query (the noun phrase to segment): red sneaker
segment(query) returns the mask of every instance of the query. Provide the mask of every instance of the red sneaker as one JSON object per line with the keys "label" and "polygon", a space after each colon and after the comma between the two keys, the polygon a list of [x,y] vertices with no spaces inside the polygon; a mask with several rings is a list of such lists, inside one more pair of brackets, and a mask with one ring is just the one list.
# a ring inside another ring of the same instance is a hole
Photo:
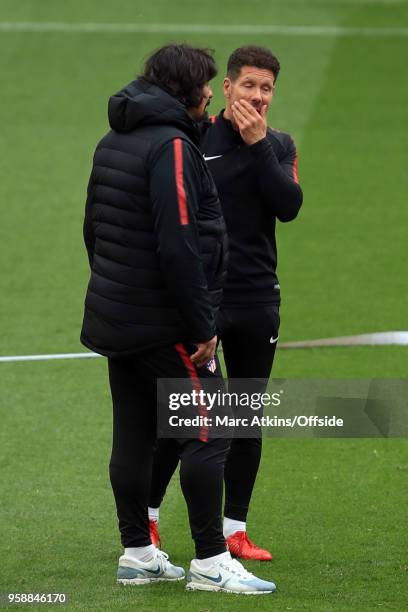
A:
{"label": "red sneaker", "polygon": [[272,561],[272,554],[268,551],[257,546],[249,539],[245,531],[237,531],[226,539],[227,546],[232,556],[247,560]]}
{"label": "red sneaker", "polygon": [[161,544],[160,535],[158,529],[158,523],[155,521],[149,519],[149,531],[152,543],[155,547],[160,548],[160,542]]}

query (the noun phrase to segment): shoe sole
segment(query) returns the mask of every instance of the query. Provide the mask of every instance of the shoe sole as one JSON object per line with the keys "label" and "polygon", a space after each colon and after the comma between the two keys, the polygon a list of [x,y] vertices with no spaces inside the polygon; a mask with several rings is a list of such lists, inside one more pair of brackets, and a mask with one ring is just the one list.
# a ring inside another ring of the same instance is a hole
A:
{"label": "shoe sole", "polygon": [[230,553],[232,557],[238,559],[254,561],[266,562],[270,562],[273,560],[273,556],[269,559],[262,558],[258,558],[254,556],[247,556],[236,554],[235,554],[231,552],[232,553]]}
{"label": "shoe sole", "polygon": [[144,578],[124,579],[126,578],[121,579],[117,579],[117,584],[128,585],[142,585],[157,582],[166,581],[170,581],[172,582],[184,580],[185,576],[174,578],[165,578],[161,577],[157,578]]}
{"label": "shoe sole", "polygon": [[235,594],[252,595],[259,595],[272,594],[276,592],[271,590],[269,591],[241,591],[219,587],[215,585],[206,584],[190,583],[192,582],[186,584],[186,591],[201,591],[222,592]]}

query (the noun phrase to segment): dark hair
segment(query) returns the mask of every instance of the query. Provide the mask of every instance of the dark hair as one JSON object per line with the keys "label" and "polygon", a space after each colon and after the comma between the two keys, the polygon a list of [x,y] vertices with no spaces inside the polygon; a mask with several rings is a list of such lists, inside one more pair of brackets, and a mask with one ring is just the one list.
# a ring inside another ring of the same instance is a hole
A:
{"label": "dark hair", "polygon": [[251,45],[240,47],[234,51],[229,58],[227,66],[227,76],[233,81],[237,79],[243,66],[250,66],[270,70],[274,75],[276,81],[280,70],[280,64],[276,56],[266,48]]}
{"label": "dark hair", "polygon": [[176,98],[188,108],[197,108],[202,100],[202,87],[217,75],[217,68],[210,49],[194,48],[185,44],[167,44],[154,52],[146,61],[143,76],[149,82],[163,89],[172,96]]}

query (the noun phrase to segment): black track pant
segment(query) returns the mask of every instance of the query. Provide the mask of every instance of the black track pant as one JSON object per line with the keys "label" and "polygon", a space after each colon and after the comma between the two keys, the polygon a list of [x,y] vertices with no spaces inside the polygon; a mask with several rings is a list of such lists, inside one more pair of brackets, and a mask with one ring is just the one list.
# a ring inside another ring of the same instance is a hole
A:
{"label": "black track pant", "polygon": [[[276,340],[279,330],[279,305],[272,305],[222,308],[218,317],[218,328],[222,343],[228,378],[253,378],[268,379],[272,368],[276,345]],[[236,438],[232,440],[225,468],[225,501],[224,516],[235,520],[246,521],[250,501],[260,462],[262,446],[261,434],[258,438]],[[153,469],[152,485],[149,506],[159,508],[169,482],[177,466],[178,460],[177,447],[173,440],[160,439],[156,450]],[[263,387],[258,387],[257,391],[261,392]],[[230,386],[229,391],[235,391]]]}
{"label": "black track pant", "polygon": [[[133,358],[119,359],[109,359],[109,377],[113,403],[113,442],[110,466],[110,477],[116,504],[122,543],[124,547],[139,547],[151,544],[149,533],[147,512],[151,483],[154,448],[156,443],[157,399],[156,384],[157,378],[190,378],[198,375],[199,382],[205,386],[205,377],[213,376],[204,367],[196,370],[189,358],[193,347],[179,345],[162,348]],[[188,508],[192,536],[195,542],[197,558],[204,558],[222,553],[226,550],[222,529],[222,502],[224,470],[229,441],[224,439],[210,439],[207,443],[194,438],[177,441],[173,440],[175,455],[181,461],[180,480],[182,489]]]}

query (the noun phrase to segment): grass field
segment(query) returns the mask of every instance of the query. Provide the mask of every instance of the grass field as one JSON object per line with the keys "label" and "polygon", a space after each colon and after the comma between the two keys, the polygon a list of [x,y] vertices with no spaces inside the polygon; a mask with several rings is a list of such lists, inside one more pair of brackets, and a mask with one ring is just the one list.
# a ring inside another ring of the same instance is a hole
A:
{"label": "grass field", "polygon": [[[95,144],[107,129],[107,98],[135,76],[149,51],[171,39],[214,47],[221,72],[213,83],[215,95],[211,110],[222,108],[220,89],[226,58],[235,47],[252,42],[271,47],[283,63],[276,96],[269,114],[270,124],[293,134],[299,148],[299,172],[306,199],[297,222],[278,227],[279,275],[283,292],[281,339],[285,341],[407,329],[408,293],[406,230],[408,223],[407,134],[408,83],[405,77],[408,35],[366,35],[357,28],[408,28],[408,3],[404,1],[335,0],[235,1],[196,3],[191,0],[138,2],[1,0],[0,22],[104,22],[109,23],[321,26],[351,28],[347,35],[321,34],[215,34],[210,31],[201,34],[14,32],[0,27],[2,136],[0,245],[3,268],[0,278],[1,355],[77,352],[82,350],[78,339],[88,272],[81,232],[85,191]],[[159,585],[137,589],[119,589],[113,580],[120,547],[107,469],[110,446],[111,410],[104,360],[0,364],[1,404],[0,464],[2,484],[0,592],[68,592],[70,609],[124,610],[134,606],[144,612],[180,608],[195,611],[265,608],[280,610],[407,610],[408,530],[406,515],[408,455],[407,440],[265,440],[262,465],[249,518],[250,536],[273,549],[273,564],[247,564],[254,572],[276,580],[280,592],[272,598],[251,599],[200,593],[186,594],[181,585]],[[405,346],[278,351],[274,372],[275,377],[407,378],[408,354]],[[161,526],[165,547],[175,563],[186,566],[193,554],[184,504],[175,478],[163,507]]]}

